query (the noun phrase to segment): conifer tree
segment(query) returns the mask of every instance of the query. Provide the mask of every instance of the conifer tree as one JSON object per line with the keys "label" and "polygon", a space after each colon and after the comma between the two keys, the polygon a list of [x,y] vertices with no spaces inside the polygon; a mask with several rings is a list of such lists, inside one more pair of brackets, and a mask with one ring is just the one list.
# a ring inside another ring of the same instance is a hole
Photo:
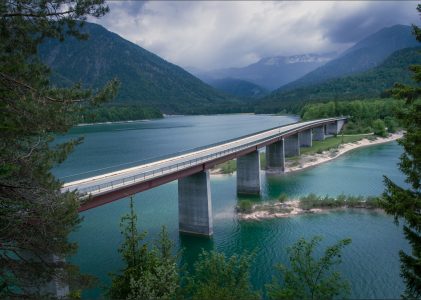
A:
{"label": "conifer tree", "polygon": [[104,102],[115,94],[117,84],[114,80],[101,90],[96,91],[84,90],[78,85],[68,88],[54,88],[49,83],[49,69],[37,58],[37,48],[46,38],[63,40],[68,34],[81,39],[88,38],[80,31],[87,16],[100,17],[107,13],[108,9],[103,0],[9,0],[0,2],[0,215],[0,298],[46,298],[58,295],[46,295],[50,291],[44,288],[51,282],[70,284],[73,288],[84,285],[87,281],[75,267],[64,260],[76,251],[77,245],[68,241],[68,236],[81,221],[77,211],[80,199],[76,193],[60,193],[62,183],[51,174],[51,168],[64,160],[69,152],[81,140],[76,140],[63,144],[52,146],[52,142],[56,134],[64,133],[75,124],[79,114],[84,108]]}
{"label": "conifer tree", "polygon": [[134,210],[133,199],[131,196],[130,201],[130,213],[122,217],[120,226],[122,230],[123,240],[119,250],[122,256],[124,264],[124,269],[118,274],[111,274],[112,278],[112,283],[107,292],[110,299],[173,299],[178,291],[179,283],[178,267],[176,262],[177,256],[172,254],[173,247],[173,243],[169,238],[166,228],[162,227],[159,238],[154,247],[149,247],[147,242],[143,242],[147,232],[139,233],[137,229],[137,216]]}
{"label": "conifer tree", "polygon": [[[403,227],[405,237],[409,242],[412,249],[412,253],[406,253],[400,250],[401,270],[401,274],[406,284],[406,289],[403,296],[410,298],[421,298],[421,89],[419,84],[421,83],[421,65],[413,65],[410,69],[413,73],[417,85],[410,86],[396,83],[392,91],[393,96],[400,99],[405,99],[406,103],[402,109],[398,111],[397,117],[406,131],[403,138],[399,140],[399,144],[403,146],[404,152],[400,158],[399,168],[406,176],[406,182],[409,187],[403,187],[398,185],[388,178],[384,177],[386,188],[382,205],[387,213],[394,215],[396,223],[401,217],[405,221]],[[413,24],[413,32],[417,40],[421,42],[421,29]],[[421,6],[420,3],[417,7],[418,12],[421,13]]]}

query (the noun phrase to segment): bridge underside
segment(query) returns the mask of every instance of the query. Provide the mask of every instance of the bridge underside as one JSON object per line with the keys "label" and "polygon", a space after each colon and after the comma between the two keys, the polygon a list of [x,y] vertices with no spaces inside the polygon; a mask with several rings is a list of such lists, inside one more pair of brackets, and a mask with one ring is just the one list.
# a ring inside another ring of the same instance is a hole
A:
{"label": "bridge underside", "polygon": [[344,119],[324,125],[319,125],[299,131],[295,131],[237,152],[226,155],[210,161],[155,178],[101,194],[90,196],[81,206],[79,211],[84,211],[158,186],[178,179],[179,217],[179,232],[209,236],[213,234],[210,182],[208,170],[221,163],[237,158],[237,193],[242,194],[260,194],[260,162],[258,149],[266,147],[266,156],[267,170],[273,172],[285,172],[285,156],[300,156],[300,147],[311,147],[313,140],[323,140],[326,134],[338,134],[344,125]]}

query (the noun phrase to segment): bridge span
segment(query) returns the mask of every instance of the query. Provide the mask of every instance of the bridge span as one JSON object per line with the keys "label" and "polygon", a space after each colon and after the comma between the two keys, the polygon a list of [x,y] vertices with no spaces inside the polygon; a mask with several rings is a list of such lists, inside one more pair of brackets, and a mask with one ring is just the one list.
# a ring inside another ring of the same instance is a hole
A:
{"label": "bridge span", "polygon": [[233,140],[157,161],[113,172],[67,183],[63,185],[62,192],[78,190],[76,191],[87,196],[87,200],[81,206],[79,211],[84,211],[158,186],[178,179],[179,217],[179,230],[182,232],[205,235],[212,235],[213,231],[209,169],[228,160],[237,159],[237,193],[242,194],[260,194],[260,163],[258,150],[266,146],[266,155],[267,169],[273,172],[284,172],[285,157],[300,155],[300,147],[311,147],[313,140],[324,140],[326,136],[338,134],[347,120],[345,117],[339,117],[296,123],[274,128],[238,138]]}

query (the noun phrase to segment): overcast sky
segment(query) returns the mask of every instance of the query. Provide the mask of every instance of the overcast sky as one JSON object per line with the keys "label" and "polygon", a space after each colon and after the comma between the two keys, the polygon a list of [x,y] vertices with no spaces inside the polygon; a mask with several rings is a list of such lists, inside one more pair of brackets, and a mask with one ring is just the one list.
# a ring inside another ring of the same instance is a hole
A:
{"label": "overcast sky", "polygon": [[261,2],[248,1],[244,2],[236,1],[231,2],[201,1],[192,2],[184,1],[154,1],[150,2],[132,1],[109,1],[110,13],[96,22],[127,39],[173,63],[185,67],[192,67],[206,70],[219,68],[244,66],[257,61],[262,57],[338,51],[342,51],[366,36],[384,27],[396,24],[420,24],[416,9],[417,1],[329,1],[321,2],[311,1],[295,2],[291,1]]}

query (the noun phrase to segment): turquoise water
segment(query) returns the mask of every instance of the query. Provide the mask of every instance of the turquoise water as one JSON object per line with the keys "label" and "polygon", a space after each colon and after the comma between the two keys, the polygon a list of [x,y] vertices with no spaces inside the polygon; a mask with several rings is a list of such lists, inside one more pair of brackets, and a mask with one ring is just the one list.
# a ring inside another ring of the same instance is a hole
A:
{"label": "turquoise water", "polygon": [[[166,225],[178,248],[185,248],[181,261],[191,265],[202,248],[221,251],[229,255],[247,250],[256,251],[256,257],[251,272],[252,282],[256,289],[264,290],[264,284],[270,281],[274,273],[273,264],[287,262],[286,248],[301,237],[310,238],[316,235],[324,237],[322,245],[329,245],[343,238],[351,238],[353,243],[344,250],[343,263],[338,270],[350,281],[352,289],[351,298],[398,298],[404,287],[399,274],[399,249],[409,250],[400,228],[394,225],[391,217],[379,212],[363,210],[353,210],[262,221],[238,221],[234,210],[237,200],[235,175],[218,175],[211,177],[212,201],[214,225],[214,236],[210,239],[188,236],[179,236],[178,231],[177,184],[173,182],[136,195],[135,202],[141,229],[147,230],[149,238],[154,238],[162,225]],[[162,155],[203,145],[205,141],[215,142],[293,121],[292,117],[232,115],[228,116],[209,116],[179,117],[139,123],[99,125],[77,128],[72,135],[86,134],[85,143],[55,173],[63,177],[84,172]],[[324,165],[292,174],[277,176],[266,176],[262,171],[262,196],[257,201],[273,199],[286,192],[291,197],[310,193],[336,195],[341,193],[357,195],[379,195],[383,190],[382,175],[387,175],[399,183],[403,183],[403,177],[395,166],[402,151],[396,142],[356,150]],[[117,249],[121,240],[119,225],[120,217],[128,211],[128,200],[124,199],[83,213],[84,221],[78,231],[71,238],[79,243],[79,253],[71,260],[80,266],[83,271],[97,276],[106,285],[109,281],[107,273],[119,271],[121,264]],[[100,296],[100,288],[84,294],[90,298]],[[81,174],[70,178],[85,177]]]}

